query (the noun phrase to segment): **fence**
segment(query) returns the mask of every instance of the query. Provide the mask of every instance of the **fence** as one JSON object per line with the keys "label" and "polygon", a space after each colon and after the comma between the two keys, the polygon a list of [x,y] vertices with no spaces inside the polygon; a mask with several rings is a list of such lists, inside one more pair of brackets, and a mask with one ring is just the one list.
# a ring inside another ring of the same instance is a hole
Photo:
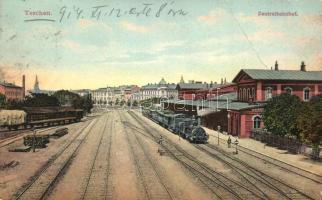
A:
{"label": "fence", "polygon": [[251,135],[250,137],[258,141],[262,141],[260,142],[265,143],[269,146],[273,146],[283,150],[286,150],[291,153],[297,154],[302,152],[303,151],[302,147],[302,143],[297,139],[293,137],[284,137],[270,133],[261,129],[251,130]]}

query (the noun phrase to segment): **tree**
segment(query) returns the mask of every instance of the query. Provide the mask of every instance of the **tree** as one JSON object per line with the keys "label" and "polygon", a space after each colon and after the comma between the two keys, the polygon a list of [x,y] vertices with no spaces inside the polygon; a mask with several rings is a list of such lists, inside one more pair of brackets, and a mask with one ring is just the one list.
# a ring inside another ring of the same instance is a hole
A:
{"label": "tree", "polygon": [[0,94],[0,108],[4,108],[6,104],[6,96],[2,94]]}
{"label": "tree", "polygon": [[27,96],[24,101],[23,104],[23,106],[30,107],[43,107],[56,106],[60,106],[59,100],[54,96],[49,96],[48,94],[38,93],[34,93],[30,96]]}
{"label": "tree", "polygon": [[297,124],[297,118],[301,111],[302,103],[297,96],[291,95],[285,93],[280,95],[273,98],[265,105],[263,115],[263,119],[265,126],[268,130],[274,134],[281,135],[279,136],[292,135],[298,137],[299,135],[299,130]]}
{"label": "tree", "polygon": [[72,103],[71,103],[74,108],[77,109],[83,109],[84,103],[84,99],[79,96],[74,96],[72,99]]}
{"label": "tree", "polygon": [[134,100],[132,104],[132,106],[136,107],[137,105],[138,107],[138,101],[136,100]]}
{"label": "tree", "polygon": [[85,112],[90,113],[91,113],[91,109],[93,108],[93,102],[90,94],[86,95],[83,97],[84,101],[83,108]]}
{"label": "tree", "polygon": [[120,106],[122,106],[126,103],[124,99],[123,98],[120,102]]}
{"label": "tree", "polygon": [[12,110],[17,109],[22,109],[24,106],[24,102],[16,100],[7,100],[4,107],[6,109]]}
{"label": "tree", "polygon": [[73,105],[73,101],[74,102],[80,101],[81,97],[77,94],[69,91],[67,90],[58,90],[60,91],[56,91],[53,95],[55,97],[59,100],[60,105],[65,106],[74,106],[75,108],[75,105]]}
{"label": "tree", "polygon": [[306,143],[310,144],[313,148],[312,157],[315,159],[319,158],[319,145],[321,144],[322,140],[322,95],[312,97],[310,101],[306,103],[304,103],[301,114],[298,117],[298,121],[297,119],[301,139]]}
{"label": "tree", "polygon": [[115,102],[115,105],[118,105],[120,101],[118,97]]}

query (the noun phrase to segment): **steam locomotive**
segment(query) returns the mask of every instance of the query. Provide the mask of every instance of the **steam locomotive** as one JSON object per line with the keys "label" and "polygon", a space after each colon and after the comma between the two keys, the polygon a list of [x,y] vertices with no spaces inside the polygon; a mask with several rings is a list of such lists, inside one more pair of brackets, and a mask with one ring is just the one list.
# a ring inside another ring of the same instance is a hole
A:
{"label": "steam locomotive", "polygon": [[174,133],[177,134],[191,142],[196,143],[205,143],[209,140],[209,136],[206,132],[200,125],[200,118],[199,118],[188,116],[184,114],[178,114],[167,111],[156,110],[156,109],[143,108],[142,111],[143,116],[147,117],[148,118]]}

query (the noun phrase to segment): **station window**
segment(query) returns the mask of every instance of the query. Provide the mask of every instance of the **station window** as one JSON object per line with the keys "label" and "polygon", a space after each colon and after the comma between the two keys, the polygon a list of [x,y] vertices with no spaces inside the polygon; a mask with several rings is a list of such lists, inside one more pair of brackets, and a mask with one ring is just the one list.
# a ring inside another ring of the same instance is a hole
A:
{"label": "station window", "polygon": [[268,100],[272,98],[272,88],[271,87],[267,87],[265,90],[265,100]]}
{"label": "station window", "polygon": [[246,91],[246,89],[244,87],[243,92],[243,101],[245,101],[247,99],[246,94],[247,96]]}
{"label": "station window", "polygon": [[305,88],[303,91],[303,97],[304,101],[308,101],[310,98],[310,88]]}
{"label": "station window", "polygon": [[253,119],[253,128],[256,129],[260,128],[261,118],[259,116],[255,116]]}

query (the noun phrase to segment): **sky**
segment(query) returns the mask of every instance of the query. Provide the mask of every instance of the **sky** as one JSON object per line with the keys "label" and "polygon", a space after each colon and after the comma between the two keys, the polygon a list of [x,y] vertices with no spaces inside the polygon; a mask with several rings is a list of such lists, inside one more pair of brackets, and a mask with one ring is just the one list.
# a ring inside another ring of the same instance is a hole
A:
{"label": "sky", "polygon": [[[0,0],[0,79],[21,85],[21,76],[25,73],[28,89],[32,88],[37,73],[41,89],[90,89],[127,84],[142,85],[159,82],[162,78],[171,83],[178,83],[182,74],[185,80],[209,81],[219,82],[221,78],[227,78],[230,82],[242,68],[271,69],[277,59],[280,69],[299,70],[301,61],[305,61],[308,70],[322,70],[322,0],[177,0],[146,0],[142,1],[118,0],[93,0],[89,1],[79,0]],[[294,12],[297,16],[259,16],[258,12]],[[39,11],[50,13],[49,16],[32,15]]]}

